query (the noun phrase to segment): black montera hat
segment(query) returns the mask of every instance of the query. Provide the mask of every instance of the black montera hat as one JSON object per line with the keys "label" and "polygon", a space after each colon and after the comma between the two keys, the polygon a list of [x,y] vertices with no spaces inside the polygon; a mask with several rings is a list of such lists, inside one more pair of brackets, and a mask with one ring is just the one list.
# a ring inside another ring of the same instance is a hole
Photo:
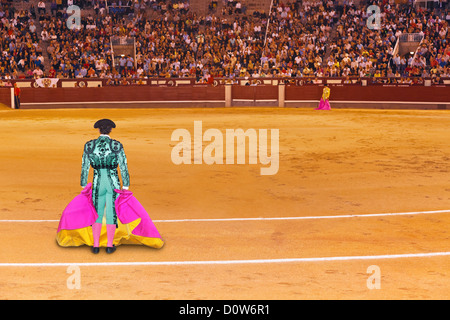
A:
{"label": "black montera hat", "polygon": [[116,126],[114,122],[112,120],[108,119],[100,119],[102,120],[98,120],[94,125],[94,128],[107,127],[115,128]]}

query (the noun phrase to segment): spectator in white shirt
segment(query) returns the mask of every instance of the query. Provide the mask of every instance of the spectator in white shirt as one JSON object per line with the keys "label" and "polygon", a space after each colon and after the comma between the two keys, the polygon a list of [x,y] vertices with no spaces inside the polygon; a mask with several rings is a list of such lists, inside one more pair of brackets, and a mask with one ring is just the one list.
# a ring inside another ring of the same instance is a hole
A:
{"label": "spectator in white shirt", "polygon": [[44,13],[45,14],[46,9],[45,2],[41,0],[41,1],[38,2],[38,10],[40,14]]}

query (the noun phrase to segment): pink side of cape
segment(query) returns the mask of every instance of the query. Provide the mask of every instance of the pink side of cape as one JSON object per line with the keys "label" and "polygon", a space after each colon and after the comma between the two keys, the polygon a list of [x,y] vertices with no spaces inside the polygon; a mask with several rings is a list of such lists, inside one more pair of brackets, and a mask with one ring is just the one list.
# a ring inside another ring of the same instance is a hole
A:
{"label": "pink side of cape", "polygon": [[95,222],[98,217],[97,213],[93,205],[92,200],[92,183],[89,183],[82,191],[79,195],[78,195],[67,205],[62,214],[59,224],[57,232],[63,229],[66,230],[72,230],[77,229],[84,228],[91,225]]}
{"label": "pink side of cape", "polygon": [[314,110],[331,110],[331,108],[329,100],[323,100],[323,98],[321,98],[319,105],[319,107]]}
{"label": "pink side of cape", "polygon": [[[136,220],[141,219],[138,225],[133,229],[132,234],[139,236],[153,238],[162,238],[145,209],[133,195],[132,191],[124,190],[114,190],[119,194],[115,202],[116,212],[119,219],[123,224],[127,224]],[[89,183],[66,207],[63,212],[60,220],[57,232],[61,230],[71,230],[84,228],[94,224],[98,217],[98,215],[92,203],[92,183]]]}
{"label": "pink side of cape", "polygon": [[139,236],[153,238],[161,238],[159,233],[148,214],[144,208],[134,196],[132,192],[127,190],[120,190],[116,189],[115,191],[119,194],[115,202],[115,206],[117,215],[120,220],[123,224],[127,224],[140,218],[140,223],[133,229],[132,234]]}

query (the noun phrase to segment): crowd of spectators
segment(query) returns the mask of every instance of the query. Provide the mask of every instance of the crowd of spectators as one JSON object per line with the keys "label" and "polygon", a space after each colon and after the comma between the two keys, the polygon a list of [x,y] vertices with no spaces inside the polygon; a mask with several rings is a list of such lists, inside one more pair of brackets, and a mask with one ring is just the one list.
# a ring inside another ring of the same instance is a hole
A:
{"label": "crowd of spectators", "polygon": [[[449,9],[444,9],[439,16],[433,11],[415,9],[411,4],[390,4],[387,0],[365,1],[364,7],[356,7],[352,0],[337,1],[327,0],[274,0],[271,14],[256,11],[248,15],[245,0],[212,0],[205,15],[200,16],[190,10],[189,0],[109,0],[107,9],[105,0],[63,0],[40,1],[37,8],[19,11],[7,0],[1,0],[0,13],[0,75],[4,78],[54,77],[63,78],[108,78],[110,83],[118,84],[122,78],[137,79],[156,77],[194,77],[199,82],[210,82],[217,77],[353,77],[370,77],[374,79],[388,77],[413,78],[417,76],[450,77],[450,52],[448,23],[445,19]],[[393,55],[397,37],[402,33],[421,33],[424,39],[416,54],[409,57]],[[114,57],[110,38],[135,39],[136,53]],[[69,29],[66,24],[69,15],[64,9],[72,3],[86,10],[82,16],[80,28]],[[381,28],[371,30],[367,24],[368,14],[365,7],[376,3],[381,9]]]}
{"label": "crowd of spectators", "polygon": [[[332,52],[326,64],[330,67],[330,76],[337,76],[386,77],[427,77],[435,75],[450,76],[449,64],[450,52],[448,23],[445,19],[445,11],[441,18],[430,11],[416,8],[410,4],[402,5],[391,5],[386,1],[369,1],[369,5],[375,4],[381,8],[381,27],[370,29],[367,25],[368,12],[364,9],[350,8],[342,16],[337,27],[338,36],[336,42],[332,44]],[[394,52],[397,39],[402,33],[418,33],[424,37],[417,54],[413,53],[401,57]],[[439,63],[435,63],[435,59],[439,59]]]}
{"label": "crowd of spectators", "polygon": [[26,77],[41,76],[42,68],[44,61],[43,50],[40,44],[39,37],[36,31],[36,26],[33,18],[35,17],[35,10],[17,10],[11,2],[3,0],[0,3],[0,48],[1,52],[0,61],[0,74],[2,78],[7,79],[17,78],[20,76]]}

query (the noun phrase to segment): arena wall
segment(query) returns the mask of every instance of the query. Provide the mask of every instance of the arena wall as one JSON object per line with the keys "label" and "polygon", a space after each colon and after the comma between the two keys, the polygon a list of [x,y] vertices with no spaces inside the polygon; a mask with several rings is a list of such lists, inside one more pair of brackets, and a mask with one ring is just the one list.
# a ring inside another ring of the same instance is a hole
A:
{"label": "arena wall", "polygon": [[[450,109],[450,86],[445,85],[433,86],[417,86],[413,85],[409,86],[399,85],[373,85],[369,86],[353,85],[330,85],[331,93],[330,100],[332,107],[349,108],[377,108],[408,109]],[[310,86],[286,86],[285,98],[287,105],[303,105],[307,102],[316,104],[314,100],[320,99],[323,86]]]}
{"label": "arena wall", "polygon": [[[288,84],[275,79],[267,79],[251,85],[248,80],[238,81],[232,85],[217,81],[213,84],[197,84],[185,80],[180,84],[172,80],[151,81],[148,85],[106,85],[100,80],[97,86],[84,82],[82,86],[76,84],[69,87],[64,85],[63,80],[57,87],[49,88],[35,87],[30,80],[20,82],[21,92],[21,109],[40,108],[102,108],[106,107],[121,108],[154,107],[215,107],[240,106],[315,107],[320,99],[324,84],[300,84],[296,82]],[[374,84],[368,85],[335,83],[327,83],[331,90],[330,102],[333,108],[383,108],[406,109],[450,109],[450,85],[446,84],[425,86],[421,85],[412,85]],[[11,88],[0,88],[0,102],[11,107]]]}
{"label": "arena wall", "polygon": [[11,107],[11,89],[9,88],[0,88],[0,104],[2,104]]}

